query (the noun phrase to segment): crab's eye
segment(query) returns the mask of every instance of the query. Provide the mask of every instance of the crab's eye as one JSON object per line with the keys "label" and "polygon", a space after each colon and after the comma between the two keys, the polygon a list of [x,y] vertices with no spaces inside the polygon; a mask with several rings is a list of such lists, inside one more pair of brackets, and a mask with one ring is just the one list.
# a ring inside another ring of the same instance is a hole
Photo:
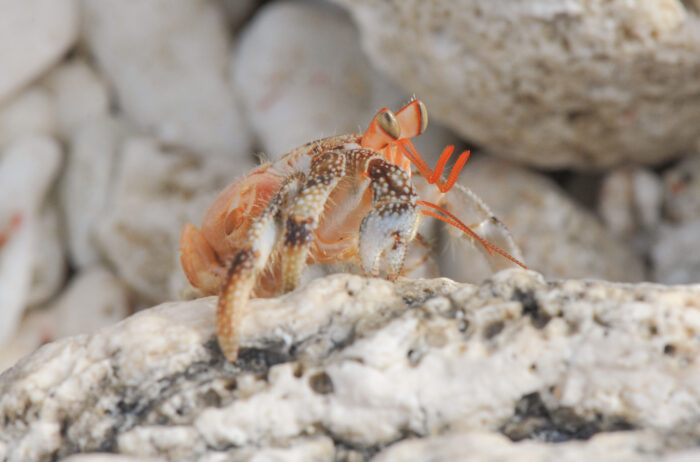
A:
{"label": "crab's eye", "polygon": [[428,114],[427,109],[425,105],[422,101],[418,100],[418,106],[420,118],[420,130],[419,134],[421,134],[425,132],[427,128],[428,124]]}
{"label": "crab's eye", "polygon": [[387,109],[386,109],[376,114],[376,119],[378,124],[383,131],[395,140],[400,138],[401,132],[399,124],[393,112]]}

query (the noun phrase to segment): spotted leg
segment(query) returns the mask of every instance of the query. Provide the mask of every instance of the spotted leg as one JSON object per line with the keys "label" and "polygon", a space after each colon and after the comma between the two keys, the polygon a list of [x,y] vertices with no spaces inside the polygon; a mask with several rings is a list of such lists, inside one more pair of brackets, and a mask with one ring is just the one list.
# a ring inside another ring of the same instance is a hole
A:
{"label": "spotted leg", "polygon": [[306,264],[313,238],[313,233],[317,226],[329,195],[346,172],[346,158],[344,152],[330,151],[316,157],[312,162],[306,181],[286,212],[284,239],[281,251],[282,273],[282,286],[284,293],[293,290],[298,284]]}
{"label": "spotted leg", "polygon": [[410,178],[405,170],[380,158],[369,160],[367,173],[371,181],[372,201],[372,209],[364,218],[360,226],[359,249],[361,263],[365,274],[375,276],[379,274],[380,258],[384,258],[387,264],[387,277],[392,280],[398,276],[403,266],[408,244],[416,235],[419,216],[416,209],[416,194],[411,184]]}
{"label": "spotted leg", "polygon": [[281,211],[290,196],[295,195],[301,182],[301,177],[293,176],[282,185],[269,202],[266,208],[249,229],[246,239],[247,244],[234,256],[224,280],[218,302],[217,309],[217,336],[220,347],[227,359],[232,362],[236,362],[239,347],[238,334],[240,323],[258,275],[265,268],[281,232]]}

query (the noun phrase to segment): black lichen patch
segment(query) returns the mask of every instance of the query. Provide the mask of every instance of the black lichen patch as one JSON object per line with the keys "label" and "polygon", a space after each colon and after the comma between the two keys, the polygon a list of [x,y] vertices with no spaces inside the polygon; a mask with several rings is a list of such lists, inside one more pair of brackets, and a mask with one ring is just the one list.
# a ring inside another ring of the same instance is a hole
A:
{"label": "black lichen patch", "polygon": [[520,289],[516,289],[513,293],[511,299],[520,302],[523,308],[522,311],[523,315],[530,317],[533,325],[536,329],[541,329],[545,327],[551,319],[550,315],[543,311],[542,307],[540,306],[534,293],[532,290],[524,291]]}
{"label": "black lichen patch", "polygon": [[[126,385],[122,379],[116,361],[111,370],[99,383],[100,392],[93,394],[94,398],[83,402],[83,410],[64,417],[61,427],[63,439],[61,446],[53,455],[58,459],[80,452],[112,452],[116,450],[118,436],[139,425],[190,425],[202,408],[222,406],[235,399],[236,376],[241,370],[228,362],[220,352],[216,339],[212,337],[204,346],[206,353],[200,360],[192,362],[176,374],[148,379],[138,385]],[[92,437],[85,437],[85,419],[97,422],[105,429]],[[107,403],[114,402],[113,406],[104,409],[96,400]],[[223,380],[223,392],[213,384]]]}
{"label": "black lichen patch", "polygon": [[460,320],[457,326],[459,332],[464,333],[469,329],[470,325],[470,324],[469,320],[465,319],[461,320]]}
{"label": "black lichen patch", "polygon": [[396,439],[388,442],[371,446],[363,446],[355,444],[327,431],[325,433],[333,439],[336,453],[334,461],[338,462],[343,462],[368,461],[374,458],[377,454],[391,446],[404,440],[418,438],[425,436],[408,429],[404,429]]}
{"label": "black lichen patch", "polygon": [[271,367],[275,365],[292,361],[293,357],[289,354],[283,351],[277,349],[259,348],[241,348],[239,352],[239,356],[236,364],[241,370],[250,372],[259,373],[267,372]]}
{"label": "black lichen patch", "polygon": [[505,323],[502,321],[495,321],[484,327],[483,335],[486,340],[491,339],[500,333],[505,327]]}
{"label": "black lichen patch", "polygon": [[410,349],[407,353],[407,358],[410,365],[414,367],[418,365],[423,357],[424,355],[420,350],[416,349]]}
{"label": "black lichen patch", "polygon": [[321,371],[309,377],[309,385],[313,391],[319,394],[323,395],[330,394],[334,392],[334,387],[333,382],[331,378],[325,371]]}
{"label": "black lichen patch", "polygon": [[533,439],[548,442],[562,442],[570,440],[586,440],[597,433],[603,432],[633,430],[635,428],[633,424],[617,416],[596,415],[594,419],[586,419],[574,413],[572,409],[565,407],[549,409],[542,400],[540,394],[536,392],[524,396],[516,403],[514,414],[501,428],[501,432],[514,441]]}

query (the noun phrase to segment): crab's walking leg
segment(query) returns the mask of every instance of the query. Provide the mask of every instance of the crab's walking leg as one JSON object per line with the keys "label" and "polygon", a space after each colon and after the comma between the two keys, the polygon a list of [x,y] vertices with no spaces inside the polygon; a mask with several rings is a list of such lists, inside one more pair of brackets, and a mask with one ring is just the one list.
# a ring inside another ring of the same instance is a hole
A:
{"label": "crab's walking leg", "polygon": [[[446,194],[442,194],[427,185],[427,180],[416,175],[414,183],[421,194],[428,201],[417,201],[419,206],[424,207],[421,211],[423,214],[437,218],[451,225],[448,229],[451,237],[468,237],[472,242],[477,241],[482,245],[476,245],[476,249],[481,252],[494,272],[516,265],[526,268],[524,264],[522,254],[507,228],[491,211],[481,198],[467,188],[458,183]],[[446,216],[442,216],[434,211],[442,212]]]}
{"label": "crab's walking leg", "polygon": [[[517,265],[526,268],[522,254],[506,226],[495,216],[481,198],[467,188],[460,184],[456,184],[450,193],[444,195],[439,204],[445,206],[454,212],[459,218],[462,213],[467,214],[471,208],[476,215],[481,217],[480,221],[469,226],[475,233],[501,251],[495,251],[502,256],[492,254],[482,246],[477,246],[486,258],[490,267],[494,272]],[[450,232],[456,232],[454,228],[450,226]],[[505,254],[507,258],[501,258]]]}
{"label": "crab's walking leg", "polygon": [[317,227],[328,197],[339,181],[345,174],[346,160],[343,152],[330,151],[316,157],[312,162],[306,181],[293,201],[286,214],[284,237],[283,245],[281,251],[282,277],[282,291],[287,292],[293,290],[298,284],[306,262],[313,239],[313,232]]}
{"label": "crab's walking leg", "polygon": [[264,269],[281,231],[281,210],[287,198],[293,194],[299,186],[300,180],[299,176],[294,176],[287,180],[269,202],[266,208],[249,229],[247,237],[247,243],[235,256],[230,265],[222,287],[217,306],[217,336],[220,347],[227,359],[232,362],[236,362],[239,347],[238,334],[240,324],[246,304],[255,285],[257,275]]}
{"label": "crab's walking leg", "polygon": [[367,173],[371,181],[372,199],[372,209],[361,222],[359,241],[359,250],[362,266],[365,273],[374,276],[378,275],[380,258],[384,256],[388,265],[388,277],[393,280],[398,276],[403,266],[408,243],[413,239],[417,231],[418,217],[416,206],[416,195],[407,172],[399,166],[389,163],[382,158],[369,160]]}

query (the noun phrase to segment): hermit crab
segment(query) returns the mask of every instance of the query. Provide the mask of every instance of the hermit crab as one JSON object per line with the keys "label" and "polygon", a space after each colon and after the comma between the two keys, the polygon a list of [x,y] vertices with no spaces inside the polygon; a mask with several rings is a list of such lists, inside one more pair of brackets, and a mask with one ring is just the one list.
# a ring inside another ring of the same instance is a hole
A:
{"label": "hermit crab", "polygon": [[[367,275],[395,279],[405,269],[422,263],[421,252],[412,252],[413,247],[427,247],[417,231],[421,216],[430,216],[451,225],[455,232],[477,242],[493,271],[515,264],[522,266],[520,253],[506,228],[476,195],[456,182],[459,173],[469,157],[469,151],[462,152],[445,180],[441,176],[454,150],[453,146],[446,147],[432,171],[412,144],[411,139],[427,130],[428,118],[425,104],[415,99],[395,113],[385,108],[377,113],[364,133],[329,137],[298,147],[275,162],[265,163],[227,187],[206,212],[201,230],[188,222],[182,230],[180,244],[182,266],[191,284],[206,295],[219,294],[216,323],[219,344],[228,361],[236,361],[239,349],[238,328],[251,296],[264,297],[293,290],[298,284],[305,266],[311,263],[346,263],[357,266]],[[479,217],[476,223],[465,225],[460,216]]]}

